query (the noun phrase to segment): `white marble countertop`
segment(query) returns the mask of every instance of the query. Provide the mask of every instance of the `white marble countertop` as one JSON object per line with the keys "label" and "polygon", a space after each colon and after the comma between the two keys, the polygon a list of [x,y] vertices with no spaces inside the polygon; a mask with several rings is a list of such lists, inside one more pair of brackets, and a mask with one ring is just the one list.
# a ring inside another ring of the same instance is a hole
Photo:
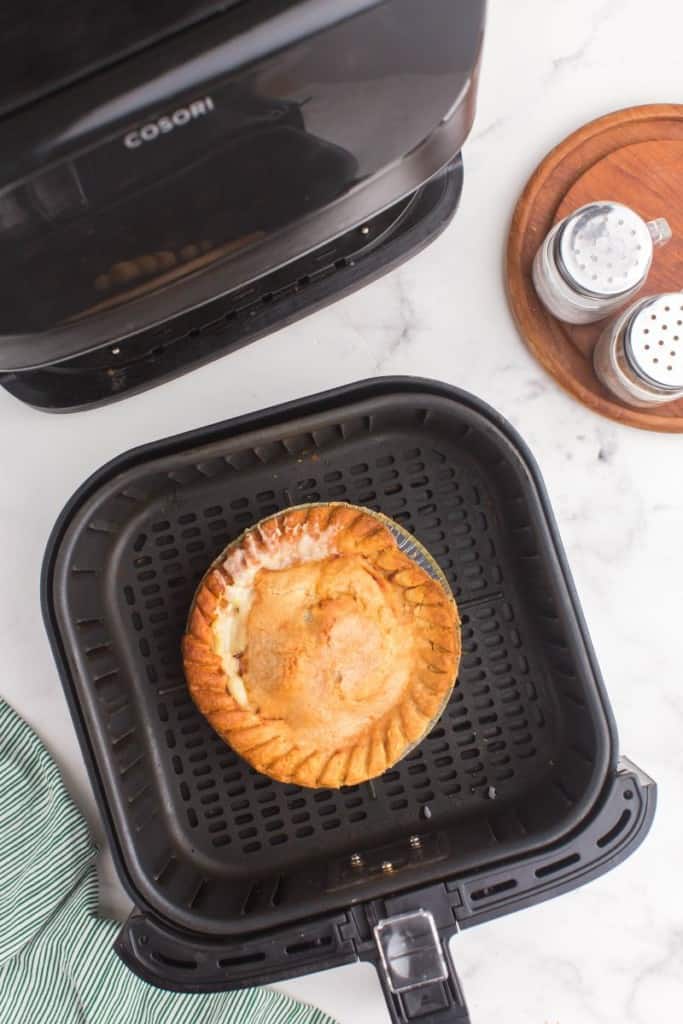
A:
{"label": "white marble countertop", "polygon": [[[466,150],[466,185],[461,210],[443,238],[401,270],[320,314],[164,387],[114,406],[73,416],[48,417],[0,394],[4,465],[0,487],[0,635],[4,664],[0,692],[32,723],[60,764],[72,792],[101,837],[95,807],[40,617],[38,583],[44,543],[63,503],[91,470],[133,445],[372,375],[402,373],[429,376],[464,386],[496,407],[525,435],[544,473],[619,725],[622,750],[657,779],[660,787],[659,810],[652,834],[639,852],[619,869],[578,893],[462,934],[453,949],[475,1022],[483,1024],[650,1024],[681,1019],[683,1004],[683,887],[681,881],[683,762],[683,629],[681,625],[683,577],[683,438],[642,433],[599,418],[567,397],[537,366],[520,342],[506,307],[501,268],[506,232],[513,205],[529,174],[546,151],[582,123],[621,106],[681,99],[680,11],[675,0],[492,0],[477,124]],[[321,1005],[345,1024],[368,1024],[387,1020],[378,984],[369,967],[354,966],[286,984],[285,990]],[[103,908],[124,915],[126,899],[105,862]]]}

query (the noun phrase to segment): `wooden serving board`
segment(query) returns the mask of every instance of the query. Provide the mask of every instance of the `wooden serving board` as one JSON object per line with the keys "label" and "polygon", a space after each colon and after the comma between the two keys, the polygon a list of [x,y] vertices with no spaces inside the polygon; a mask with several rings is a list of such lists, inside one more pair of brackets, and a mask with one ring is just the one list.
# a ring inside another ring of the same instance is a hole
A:
{"label": "wooden serving board", "polygon": [[520,333],[535,357],[564,389],[593,410],[620,423],[660,432],[683,432],[683,399],[650,410],[628,408],[604,389],[593,373],[592,351],[606,323],[578,327],[559,322],[546,311],[537,298],[531,276],[533,257],[551,227],[578,207],[596,200],[615,200],[630,206],[648,221],[664,215],[670,223],[674,238],[664,247],[656,249],[653,267],[641,297],[663,292],[683,290],[683,105],[655,105],[631,108],[602,117],[575,132],[548,155],[531,178],[515,210],[508,241],[506,275],[509,302]]}

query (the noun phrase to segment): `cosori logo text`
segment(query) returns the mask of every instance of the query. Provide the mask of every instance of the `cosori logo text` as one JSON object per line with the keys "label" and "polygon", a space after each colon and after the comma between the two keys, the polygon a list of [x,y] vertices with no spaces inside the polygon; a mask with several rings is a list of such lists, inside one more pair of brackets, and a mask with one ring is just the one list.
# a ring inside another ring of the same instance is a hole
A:
{"label": "cosori logo text", "polygon": [[215,107],[211,96],[206,96],[174,111],[127,133],[122,140],[127,149],[136,149],[146,143],[154,141],[162,135],[169,133],[188,124],[193,121],[214,111]]}

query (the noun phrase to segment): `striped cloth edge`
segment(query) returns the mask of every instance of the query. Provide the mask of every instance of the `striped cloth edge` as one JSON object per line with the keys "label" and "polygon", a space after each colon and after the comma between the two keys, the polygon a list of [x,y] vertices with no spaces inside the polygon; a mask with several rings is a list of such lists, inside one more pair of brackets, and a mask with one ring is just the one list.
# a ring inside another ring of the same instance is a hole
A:
{"label": "striped cloth edge", "polygon": [[36,735],[10,706],[0,698],[0,879],[0,1020],[5,1024],[335,1024],[325,1013],[267,989],[205,995],[185,995],[159,990],[140,981],[118,958],[111,948],[120,925],[97,915],[97,879],[94,861],[96,850],[83,817],[66,790],[58,769]]}

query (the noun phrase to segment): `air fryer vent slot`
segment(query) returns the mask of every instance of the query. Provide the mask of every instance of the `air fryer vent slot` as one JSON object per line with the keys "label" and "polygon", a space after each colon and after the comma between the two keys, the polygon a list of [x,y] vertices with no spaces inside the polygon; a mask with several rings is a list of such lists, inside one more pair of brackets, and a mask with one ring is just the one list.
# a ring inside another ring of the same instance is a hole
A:
{"label": "air fryer vent slot", "polygon": [[611,845],[622,833],[626,828],[632,816],[632,812],[628,810],[624,810],[614,827],[597,841],[597,845],[601,850]]}
{"label": "air fryer vent slot", "polygon": [[318,950],[331,945],[333,940],[330,936],[322,936],[315,939],[290,945],[285,948],[288,955],[300,955]]}
{"label": "air fryer vent slot", "polygon": [[539,879],[549,877],[563,871],[572,866],[579,863],[581,859],[580,855],[576,853],[567,856],[559,860],[539,868],[535,872],[535,876]]}
{"label": "air fryer vent slot", "polygon": [[265,953],[260,952],[256,953],[239,956],[223,958],[218,961],[218,967],[225,969],[231,969],[261,962],[266,959]]}
{"label": "air fryer vent slot", "polygon": [[197,970],[197,963],[194,961],[177,959],[169,956],[159,951],[153,952],[153,958],[158,962],[164,966],[172,968],[173,970],[186,971]]}
{"label": "air fryer vent slot", "polygon": [[470,896],[472,902],[479,902],[490,899],[494,897],[517,888],[518,884],[517,880],[513,879],[509,879],[472,892]]}

